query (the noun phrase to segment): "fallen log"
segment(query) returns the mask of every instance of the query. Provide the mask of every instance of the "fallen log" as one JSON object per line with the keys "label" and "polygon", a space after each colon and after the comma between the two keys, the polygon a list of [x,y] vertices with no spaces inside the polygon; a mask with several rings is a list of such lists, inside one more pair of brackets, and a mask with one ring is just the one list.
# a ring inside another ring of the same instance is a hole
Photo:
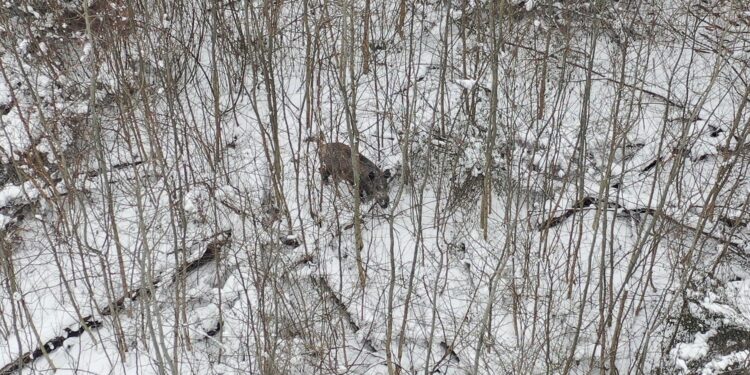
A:
{"label": "fallen log", "polygon": [[[628,209],[616,203],[610,202],[604,202],[608,208],[614,208],[629,216],[633,216],[641,214],[645,214],[657,219],[662,219],[682,229],[695,233],[700,236],[704,236],[720,243],[734,250],[739,254],[743,254],[742,249],[742,245],[716,235],[685,224],[681,222],[677,219],[655,209],[648,207],[643,207]],[[552,216],[537,226],[538,231],[548,230],[564,222],[565,220],[579,212],[590,208],[589,207],[598,203],[597,199],[592,197],[586,197],[575,203],[572,208],[564,210],[562,214],[556,216]]]}
{"label": "fallen log", "polygon": [[[72,327],[67,327],[63,329],[65,333],[48,340],[33,350],[24,353],[12,362],[0,368],[0,375],[11,375],[20,370],[38,358],[49,354],[62,346],[64,341],[70,338],[80,337],[86,330],[90,331],[100,328],[104,324],[103,320],[96,319],[94,315],[89,315],[82,318],[80,322]],[[210,263],[221,256],[221,250],[230,242],[232,233],[229,230],[217,233],[210,237],[211,241],[207,245],[203,254],[198,258],[178,267],[173,273],[171,280],[175,280],[179,277],[194,271],[203,266]],[[148,285],[144,285],[131,291],[100,310],[98,316],[103,317],[118,313],[124,306],[126,301],[134,301],[151,293],[154,289],[158,288],[162,278],[158,277]],[[216,328],[206,333],[209,337],[215,335],[221,328],[221,323]]]}

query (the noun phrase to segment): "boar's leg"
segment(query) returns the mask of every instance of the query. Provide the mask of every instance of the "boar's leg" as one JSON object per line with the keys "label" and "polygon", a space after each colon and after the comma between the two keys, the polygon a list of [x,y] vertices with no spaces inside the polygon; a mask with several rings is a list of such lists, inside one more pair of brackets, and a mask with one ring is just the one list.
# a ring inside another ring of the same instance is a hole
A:
{"label": "boar's leg", "polygon": [[329,170],[324,166],[319,167],[319,171],[321,175],[322,181],[325,183],[327,183],[331,174]]}

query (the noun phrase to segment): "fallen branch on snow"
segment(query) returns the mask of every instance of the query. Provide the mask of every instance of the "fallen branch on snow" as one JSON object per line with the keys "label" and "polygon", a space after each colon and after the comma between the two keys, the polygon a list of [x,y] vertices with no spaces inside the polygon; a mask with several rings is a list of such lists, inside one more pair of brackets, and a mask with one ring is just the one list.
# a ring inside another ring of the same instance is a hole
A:
{"label": "fallen branch on snow", "polygon": [[[664,213],[652,208],[646,207],[628,209],[616,203],[608,202],[604,202],[608,208],[618,209],[629,215],[642,214],[646,214],[656,218],[664,219],[670,223],[683,229],[709,238],[740,252],[742,251],[741,245],[713,234],[685,224],[674,218]],[[560,224],[570,217],[581,211],[586,210],[590,207],[598,204],[598,199],[591,197],[586,197],[575,203],[573,207],[565,210],[559,215],[551,217],[538,225],[537,229],[541,231],[550,229]]]}
{"label": "fallen branch on snow", "polygon": [[[10,375],[21,370],[28,364],[39,358],[49,354],[61,347],[66,339],[80,337],[87,330],[99,329],[103,324],[102,320],[95,319],[93,314],[82,318],[76,328],[64,327],[65,334],[46,341],[45,343],[33,350],[25,353],[12,362],[0,368],[0,375]],[[210,263],[220,257],[222,248],[228,244],[232,235],[231,231],[223,231],[213,235],[204,252],[200,257],[179,267],[173,274],[172,281],[205,265]],[[134,301],[141,297],[151,295],[163,278],[157,277],[149,285],[145,285],[131,291],[99,311],[99,315],[103,317],[118,313],[124,306],[127,300]],[[221,322],[217,327],[206,333],[207,336],[214,336],[221,328]]]}

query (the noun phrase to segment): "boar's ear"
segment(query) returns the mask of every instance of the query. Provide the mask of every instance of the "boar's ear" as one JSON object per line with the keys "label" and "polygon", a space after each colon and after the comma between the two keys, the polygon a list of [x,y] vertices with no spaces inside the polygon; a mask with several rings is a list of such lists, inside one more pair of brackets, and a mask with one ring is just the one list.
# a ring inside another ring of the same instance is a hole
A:
{"label": "boar's ear", "polygon": [[376,176],[374,171],[370,171],[368,175],[370,180],[374,180]]}
{"label": "boar's ear", "polygon": [[389,179],[391,177],[391,173],[390,169],[386,169],[383,173],[383,177],[387,179]]}

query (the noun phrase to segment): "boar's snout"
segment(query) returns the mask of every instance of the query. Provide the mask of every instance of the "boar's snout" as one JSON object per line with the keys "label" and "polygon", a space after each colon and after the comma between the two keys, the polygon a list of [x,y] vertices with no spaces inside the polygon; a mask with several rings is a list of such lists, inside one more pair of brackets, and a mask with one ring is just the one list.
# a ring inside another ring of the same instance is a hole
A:
{"label": "boar's snout", "polygon": [[377,185],[375,194],[375,198],[378,204],[383,208],[387,208],[389,204],[388,184],[388,180],[390,177],[390,170],[386,169],[381,175],[376,177],[377,181]]}
{"label": "boar's snout", "polygon": [[381,172],[378,168],[373,165],[371,170],[367,173],[366,178],[362,183],[364,193],[372,198],[383,208],[387,208],[389,203],[388,184],[388,179],[390,176],[390,171]]}
{"label": "boar's snout", "polygon": [[379,196],[377,200],[378,204],[383,208],[387,208],[389,203],[389,196],[386,194],[379,194]]}

